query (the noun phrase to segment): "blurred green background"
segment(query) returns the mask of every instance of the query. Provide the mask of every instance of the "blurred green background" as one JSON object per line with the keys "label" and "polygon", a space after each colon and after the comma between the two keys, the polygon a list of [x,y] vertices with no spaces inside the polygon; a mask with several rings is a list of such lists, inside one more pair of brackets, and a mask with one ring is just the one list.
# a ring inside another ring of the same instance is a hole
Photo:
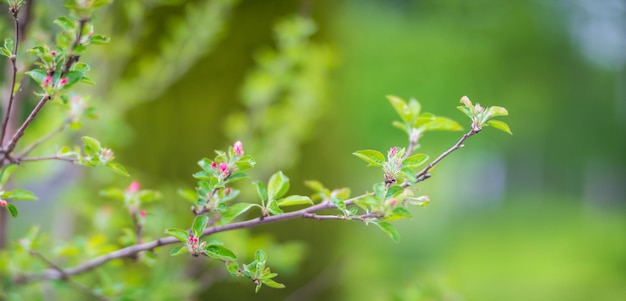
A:
{"label": "blurred green background", "polygon": [[[350,154],[359,149],[387,150],[393,146],[406,146],[407,138],[390,124],[397,117],[384,98],[389,94],[418,99],[426,110],[470,125],[455,108],[463,95],[484,105],[499,105],[508,108],[513,137],[489,128],[467,142],[465,147],[442,162],[419,188],[433,200],[429,206],[413,210],[414,219],[397,222],[402,238],[398,245],[376,229],[359,223],[295,221],[235,233],[223,239],[250,257],[255,247],[271,244],[268,262],[287,286],[284,290],[264,289],[255,295],[251,284],[225,276],[221,265],[203,263],[203,269],[193,270],[187,259],[164,257],[150,277],[134,275],[142,297],[153,300],[174,298],[230,300],[258,299],[271,300],[626,300],[626,3],[620,0],[486,1],[433,0],[169,1],[117,1],[97,18],[100,32],[111,34],[113,42],[85,57],[93,66],[97,86],[86,90],[104,111],[88,130],[118,151],[116,156],[146,188],[161,189],[165,197],[151,208],[150,226],[156,238],[163,228],[184,225],[189,221],[188,205],[173,193],[176,186],[192,187],[197,160],[240,139],[258,162],[257,177],[266,180],[269,173],[282,168],[292,181],[292,194],[308,194],[301,182],[317,178],[329,187],[351,187],[355,195],[368,189],[382,176]],[[456,142],[461,133],[435,132],[423,137],[421,151],[436,156]],[[98,172],[85,176],[97,190],[113,182],[123,187],[129,181]],[[56,224],[73,213],[64,213],[59,217],[44,216],[43,223]],[[27,219],[12,228],[14,238],[23,234]],[[101,210],[77,205],[82,214],[101,214]],[[55,19],[55,10],[45,12],[43,0],[38,13]],[[294,16],[309,18],[317,25],[296,23]],[[69,200],[50,205],[60,212]],[[74,224],[92,220],[76,216]],[[275,24],[288,24],[274,31]]]}

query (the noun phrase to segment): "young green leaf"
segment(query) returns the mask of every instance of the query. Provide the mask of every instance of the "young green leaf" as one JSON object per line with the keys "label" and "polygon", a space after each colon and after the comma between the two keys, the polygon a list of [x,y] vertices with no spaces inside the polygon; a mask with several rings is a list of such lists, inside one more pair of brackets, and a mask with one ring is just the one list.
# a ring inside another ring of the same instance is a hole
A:
{"label": "young green leaf", "polygon": [[435,117],[432,121],[428,122],[426,122],[423,126],[425,131],[433,131],[437,130],[450,131],[459,131],[463,129],[463,128],[460,124],[453,120],[448,118],[442,117]]}
{"label": "young green leaf", "polygon": [[10,213],[12,217],[17,217],[18,215],[18,211],[15,205],[10,203],[8,203],[6,208],[7,208]]}
{"label": "young green leaf", "polygon": [[4,47],[0,47],[0,54],[7,57],[11,57],[12,55],[11,51]]}
{"label": "young green leaf", "polygon": [[166,229],[164,233],[168,235],[170,235],[174,237],[180,241],[184,243],[187,243],[189,239],[189,234],[184,230],[176,228],[169,228],[171,229]]}
{"label": "young green leaf", "polygon": [[309,197],[305,196],[296,195],[292,195],[285,198],[278,200],[277,202],[280,207],[286,206],[303,205],[311,205],[314,203],[313,202]]}
{"label": "young green leaf", "polygon": [[123,201],[125,200],[125,196],[124,191],[118,188],[110,188],[102,190],[98,193],[102,196],[118,200]]}
{"label": "young green leaf", "polygon": [[109,162],[105,164],[107,165],[106,166],[114,172],[118,174],[123,176],[128,177],[130,176],[125,167],[118,163],[114,162]]}
{"label": "young green leaf", "polygon": [[375,150],[360,150],[355,152],[352,154],[363,160],[368,163],[369,163],[368,166],[373,166],[380,167],[385,162],[385,158],[383,154]]}
{"label": "young green leaf", "polygon": [[387,98],[395,110],[401,118],[405,123],[410,124],[412,121],[412,114],[410,109],[406,102],[397,96],[389,95]]}
{"label": "young green leaf", "polygon": [[6,197],[14,200],[29,201],[34,201],[38,200],[37,196],[32,193],[32,192],[22,189],[14,189],[14,190],[7,192],[10,194]]}
{"label": "young green leaf", "polygon": [[284,175],[282,171],[278,171],[270,177],[267,193],[268,193],[270,199],[275,200],[285,195],[289,188],[289,178]]}
{"label": "young green leaf", "polygon": [[109,43],[110,39],[110,37],[102,36],[104,35],[93,35],[90,40],[90,43],[98,45],[99,44],[105,44]]}
{"label": "young green leaf", "polygon": [[185,199],[194,203],[197,201],[197,194],[194,190],[190,189],[178,189],[177,191],[178,195],[179,195]]}
{"label": "young green leaf", "polygon": [[187,253],[189,252],[189,249],[184,245],[179,245],[175,247],[170,251],[170,256],[175,256]]}
{"label": "young green leaf", "polygon": [[207,255],[212,258],[219,260],[230,261],[235,261],[237,258],[235,254],[233,252],[226,248],[220,245],[214,244],[210,245],[208,245],[205,250],[206,255]]}
{"label": "young green leaf", "polygon": [[487,125],[505,132],[511,135],[512,135],[512,133],[508,125],[504,122],[497,120],[489,120],[487,123]]}
{"label": "young green leaf", "polygon": [[421,153],[420,153],[412,155],[403,161],[402,166],[405,168],[415,168],[421,165],[427,161],[429,157],[428,155]]}
{"label": "young green leaf", "polygon": [[269,279],[264,279],[263,278],[262,283],[269,287],[274,288],[285,288],[285,285],[274,281],[274,280],[267,278]]}
{"label": "young green leaf", "polygon": [[400,237],[398,232],[396,228],[391,224],[387,222],[371,222],[376,225],[393,239],[395,243],[399,242]]}
{"label": "young green leaf", "polygon": [[279,207],[276,201],[270,201],[267,207],[268,210],[271,214],[276,215],[283,214],[284,212]]}
{"label": "young green leaf", "polygon": [[91,137],[85,136],[84,136],[80,139],[84,142],[86,149],[87,147],[90,148],[92,150],[97,152],[101,150],[101,146],[99,141]]}
{"label": "young green leaf", "polygon": [[17,164],[6,164],[0,171],[0,187],[2,187],[4,186],[11,175],[15,170],[18,166]]}
{"label": "young green leaf", "polygon": [[244,213],[251,208],[255,206],[259,206],[257,204],[241,203],[237,203],[227,208],[222,214],[222,222],[224,223],[228,223],[238,216]]}
{"label": "young green leaf", "polygon": [[387,216],[383,219],[387,222],[393,221],[401,219],[408,219],[412,218],[412,216],[410,212],[405,208],[401,207],[397,207],[392,210],[392,213]]}
{"label": "young green leaf", "polygon": [[24,73],[29,76],[39,85],[41,85],[45,80],[47,76],[47,75],[44,70],[39,69],[35,69]]}
{"label": "young green leaf", "polygon": [[257,182],[253,182],[253,183],[255,186],[258,194],[261,199],[262,202],[264,203],[268,201],[268,194],[266,189],[263,183],[259,181],[255,181]]}
{"label": "young green leaf", "polygon": [[53,21],[54,24],[58,25],[62,29],[65,31],[71,31],[75,29],[76,28],[76,24],[68,18],[66,17],[60,17]]}
{"label": "young green leaf", "polygon": [[4,42],[4,48],[6,48],[11,54],[14,48],[14,41],[10,38],[6,38]]}
{"label": "young green leaf", "polygon": [[204,215],[198,215],[194,220],[192,227],[192,231],[193,235],[197,238],[201,237],[202,233],[206,227],[209,217]]}
{"label": "young green leaf", "polygon": [[488,114],[491,118],[501,116],[508,116],[508,111],[503,107],[497,106],[493,106],[488,108]]}

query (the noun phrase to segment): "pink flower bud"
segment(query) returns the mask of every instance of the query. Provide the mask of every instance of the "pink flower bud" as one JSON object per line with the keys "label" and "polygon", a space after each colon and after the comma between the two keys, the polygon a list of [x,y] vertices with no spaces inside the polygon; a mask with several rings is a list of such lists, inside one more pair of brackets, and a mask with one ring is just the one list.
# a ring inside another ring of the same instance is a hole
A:
{"label": "pink flower bud", "polygon": [[484,107],[483,107],[479,104],[477,103],[475,107],[475,111],[478,113],[480,113],[484,111]]}
{"label": "pink flower bud", "polygon": [[54,51],[52,51],[49,53],[53,56],[56,56],[57,54],[57,52],[53,50]]}
{"label": "pink flower bud", "polygon": [[139,215],[143,218],[144,218],[148,215],[147,214],[145,210],[141,210],[139,213]]}
{"label": "pink flower bud", "polygon": [[243,153],[243,149],[242,142],[240,141],[236,141],[234,144],[233,149],[234,147],[234,152],[236,156],[242,156],[244,152]]}
{"label": "pink flower bud", "polygon": [[460,102],[464,104],[465,106],[470,107],[472,106],[472,104],[470,100],[467,96],[463,96],[460,101]]}
{"label": "pink flower bud", "polygon": [[219,165],[219,168],[220,170],[225,176],[229,174],[229,170],[228,166],[225,162],[221,162]]}
{"label": "pink flower bud", "polygon": [[397,154],[397,147],[393,147],[393,149],[392,147],[388,153],[388,158],[391,158]]}
{"label": "pink flower bud", "polygon": [[68,79],[66,78],[62,78],[59,82],[60,87],[61,86],[64,86],[66,83],[67,85]]}
{"label": "pink flower bud", "polygon": [[42,84],[43,87],[47,87],[52,81],[52,76],[48,75],[45,79]]}
{"label": "pink flower bud", "polygon": [[129,186],[126,191],[130,193],[134,193],[139,191],[140,190],[140,186],[139,182],[135,181],[133,181]]}
{"label": "pink flower bud", "polygon": [[217,169],[217,163],[214,161],[212,161],[211,166],[213,169]]}
{"label": "pink flower bud", "polygon": [[231,188],[226,188],[224,192],[226,196],[227,195],[230,195],[232,191]]}
{"label": "pink flower bud", "polygon": [[390,206],[394,206],[398,203],[397,199],[393,198],[388,200],[387,201]]}
{"label": "pink flower bud", "polygon": [[7,205],[8,204],[6,200],[0,199],[0,207],[6,207]]}

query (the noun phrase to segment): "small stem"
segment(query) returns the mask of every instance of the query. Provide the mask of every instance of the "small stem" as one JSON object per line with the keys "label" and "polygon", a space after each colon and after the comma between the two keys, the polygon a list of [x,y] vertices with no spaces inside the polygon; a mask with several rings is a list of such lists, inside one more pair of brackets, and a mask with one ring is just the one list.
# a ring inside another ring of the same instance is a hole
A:
{"label": "small stem", "polygon": [[56,129],[52,131],[35,142],[31,145],[25,148],[20,154],[16,156],[17,159],[22,158],[25,156],[38,146],[44,142],[50,139],[59,133],[66,129],[69,124],[69,120],[66,120],[61,126]]}
{"label": "small stem", "polygon": [[33,121],[46,102],[52,98],[46,94],[42,98],[24,122],[16,132],[11,139],[8,144],[5,150],[5,155],[10,154],[14,149],[19,139],[23,136],[26,129]]}
{"label": "small stem", "polygon": [[77,62],[79,60],[79,56],[75,55],[74,56],[74,51],[80,42],[84,28],[89,19],[84,18],[81,18],[79,21],[79,26],[77,35],[71,46],[69,51],[67,60],[62,70],[61,74],[61,78],[65,76],[69,71],[73,63]]}
{"label": "small stem", "polygon": [[0,143],[3,144],[6,133],[8,126],[8,124],[13,106],[16,91],[14,91],[16,81],[17,69],[17,65],[16,61],[17,57],[17,53],[20,39],[19,32],[20,27],[19,20],[17,16],[18,10],[16,9],[12,14],[14,19],[15,29],[15,37],[14,48],[10,59],[12,67],[11,73],[12,78],[11,82],[10,91],[9,101],[2,125],[0,137]]}
{"label": "small stem", "polygon": [[71,286],[92,297],[95,297],[100,300],[108,300],[104,297],[94,292],[86,286],[84,285],[69,279],[69,278],[60,267],[55,264],[49,260],[37,251],[32,251],[31,249],[30,253],[38,258],[51,268],[59,272],[64,276],[59,278],[67,283]]}
{"label": "small stem", "polygon": [[428,173],[435,165],[453,152],[458,149],[462,146],[464,141],[470,137],[480,132],[480,129],[474,129],[472,126],[472,129],[461,137],[459,141],[449,149],[443,153],[422,170],[416,174],[416,183],[423,181],[430,177]]}
{"label": "small stem", "polygon": [[18,162],[18,163],[25,162],[41,161],[50,160],[58,160],[70,162],[74,163],[80,160],[74,158],[58,156],[59,155],[54,155],[52,156],[43,156],[37,157],[17,158],[14,160]]}

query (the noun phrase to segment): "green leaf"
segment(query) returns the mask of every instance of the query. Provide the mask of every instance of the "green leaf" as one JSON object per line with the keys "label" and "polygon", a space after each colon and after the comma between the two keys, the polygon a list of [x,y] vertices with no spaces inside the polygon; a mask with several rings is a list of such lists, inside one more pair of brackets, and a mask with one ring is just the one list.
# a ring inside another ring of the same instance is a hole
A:
{"label": "green leaf", "polygon": [[258,194],[262,201],[263,202],[267,202],[268,198],[268,194],[266,189],[263,183],[259,181],[255,181],[257,182],[253,182],[253,183],[255,186]]}
{"label": "green leaf", "polygon": [[184,245],[179,245],[175,247],[170,251],[170,256],[175,256],[187,253],[189,252],[189,249]]}
{"label": "green leaf", "polygon": [[184,243],[187,243],[189,239],[189,235],[187,231],[181,229],[175,228],[169,228],[171,229],[166,229],[164,232],[165,234],[170,235],[174,237],[180,241]]}
{"label": "green leaf", "polygon": [[411,214],[406,208],[402,207],[398,207],[394,208],[391,214],[385,217],[384,221],[393,221],[401,219],[408,219],[413,218]]}
{"label": "green leaf", "polygon": [[192,232],[194,236],[194,237],[198,238],[202,236],[202,233],[206,227],[209,217],[204,215],[198,215],[194,220],[192,228]]}
{"label": "green leaf", "polygon": [[197,172],[194,174],[192,176],[197,179],[202,180],[209,180],[214,176],[208,172],[203,170],[198,172]]}
{"label": "green leaf", "polygon": [[12,55],[11,51],[4,47],[0,47],[0,54],[7,57],[11,57]]}
{"label": "green leaf", "polygon": [[433,121],[428,122],[423,126],[425,131],[441,130],[448,131],[459,131],[463,129],[461,125],[455,121],[451,119],[443,117],[435,117]]}
{"label": "green leaf", "polygon": [[512,135],[512,133],[508,125],[504,122],[497,120],[489,120],[487,123],[487,125],[505,132],[511,135]]}
{"label": "green leaf", "polygon": [[233,252],[226,248],[220,245],[214,244],[210,245],[209,244],[205,250],[205,253],[210,257],[215,259],[227,261],[235,261],[237,258],[235,254]]}
{"label": "green leaf", "polygon": [[66,84],[61,88],[65,89],[68,88],[80,81],[84,76],[85,75],[81,72],[77,71],[69,71],[65,76],[65,77],[67,80]]}
{"label": "green leaf", "polygon": [[426,162],[429,158],[429,156],[425,154],[421,153],[420,153],[412,155],[403,161],[402,166],[405,168],[415,168],[421,165]]}
{"label": "green leaf", "polygon": [[85,136],[84,136],[80,139],[84,142],[85,146],[85,147],[89,147],[92,150],[97,152],[101,151],[101,146],[99,141],[91,137]]}
{"label": "green leaf", "polygon": [[244,172],[239,171],[234,173],[228,176],[228,182],[233,182],[238,180],[245,179],[249,178],[248,174],[247,174]]}
{"label": "green leaf", "polygon": [[65,31],[72,31],[76,29],[76,23],[66,17],[60,17],[53,21],[54,24],[58,25],[62,29]]}
{"label": "green leaf", "polygon": [[35,69],[24,73],[30,76],[37,84],[41,85],[44,81],[46,79],[47,75],[44,70],[39,69]]}
{"label": "green leaf", "polygon": [[307,204],[312,206],[313,202],[309,197],[305,196],[296,195],[292,195],[285,198],[278,200],[277,202],[280,207],[286,206],[303,205]]}
{"label": "green leaf", "polygon": [[197,199],[197,192],[191,189],[178,189],[177,192],[180,196],[187,200],[192,201],[190,202],[195,203]]}
{"label": "green leaf", "polygon": [[275,280],[269,279],[266,279],[262,280],[262,283],[269,287],[274,288],[285,288],[285,285],[274,281]]}
{"label": "green leaf", "polygon": [[9,165],[5,165],[0,171],[0,187],[3,187],[6,183],[11,175],[15,170],[18,166],[17,164],[7,164]]}
{"label": "green leaf", "polygon": [[321,183],[321,182],[313,180],[308,180],[304,182],[305,186],[316,192],[323,192],[328,189],[326,188]]}
{"label": "green leaf", "polygon": [[90,40],[90,43],[98,45],[99,44],[105,44],[109,43],[110,39],[110,37],[102,36],[104,35],[93,35]]}
{"label": "green leaf", "polygon": [[152,202],[159,199],[161,195],[158,191],[150,190],[141,190],[138,195],[139,202],[146,203]]}
{"label": "green leaf", "polygon": [[282,171],[278,171],[270,177],[268,184],[268,193],[270,200],[275,200],[285,195],[289,188],[289,178],[284,175]]}
{"label": "green leaf", "polygon": [[276,215],[283,214],[284,212],[279,208],[278,204],[274,201],[270,201],[270,202],[267,207],[268,210],[271,214]]}
{"label": "green leaf", "polygon": [[398,97],[397,96],[389,95],[387,98],[395,110],[401,118],[405,123],[410,124],[412,121],[412,113],[409,107],[406,103],[405,101]]}
{"label": "green leaf", "polygon": [[18,215],[18,211],[15,205],[10,203],[7,203],[7,207],[6,207],[10,213],[12,217],[17,217]]}
{"label": "green leaf", "polygon": [[396,228],[391,224],[387,222],[371,222],[376,225],[387,234],[395,241],[393,242],[399,242],[400,237],[398,232]]}
{"label": "green leaf", "polygon": [[34,201],[38,200],[37,196],[32,193],[32,192],[22,189],[14,189],[16,190],[9,191],[9,196],[6,197],[15,200],[30,201]]}
{"label": "green leaf", "polygon": [[488,108],[488,115],[493,118],[493,117],[504,116],[508,116],[508,111],[503,107],[497,106],[493,106]]}
{"label": "green leaf", "polygon": [[14,41],[10,38],[6,38],[4,42],[4,48],[5,48],[9,51],[10,55],[9,55],[10,57],[14,48]]}
{"label": "green leaf", "polygon": [[222,222],[224,223],[228,223],[238,216],[244,213],[251,208],[255,206],[259,206],[257,204],[241,203],[237,203],[227,208],[222,214]]}
{"label": "green leaf", "polygon": [[472,112],[471,111],[468,107],[462,106],[457,106],[457,109],[465,114],[467,117],[472,118],[473,116]]}
{"label": "green leaf", "polygon": [[129,174],[125,168],[121,164],[114,162],[108,162],[107,164],[106,162],[106,167],[110,168],[111,170],[120,175],[124,176],[129,177]]}
{"label": "green leaf", "polygon": [[265,264],[265,263],[267,260],[267,256],[265,252],[263,250],[259,249],[255,252],[255,261],[259,262],[257,263]]}
{"label": "green leaf", "polygon": [[118,188],[107,188],[109,189],[102,190],[98,193],[102,196],[118,200],[122,201],[126,200],[125,199],[124,191]]}
{"label": "green leaf", "polygon": [[380,167],[385,162],[385,158],[383,154],[375,150],[360,150],[355,152],[352,154],[363,160],[368,163],[369,163],[368,166],[375,166]]}
{"label": "green leaf", "polygon": [[406,124],[398,121],[393,121],[391,125],[403,131],[404,132],[408,132],[408,129]]}

